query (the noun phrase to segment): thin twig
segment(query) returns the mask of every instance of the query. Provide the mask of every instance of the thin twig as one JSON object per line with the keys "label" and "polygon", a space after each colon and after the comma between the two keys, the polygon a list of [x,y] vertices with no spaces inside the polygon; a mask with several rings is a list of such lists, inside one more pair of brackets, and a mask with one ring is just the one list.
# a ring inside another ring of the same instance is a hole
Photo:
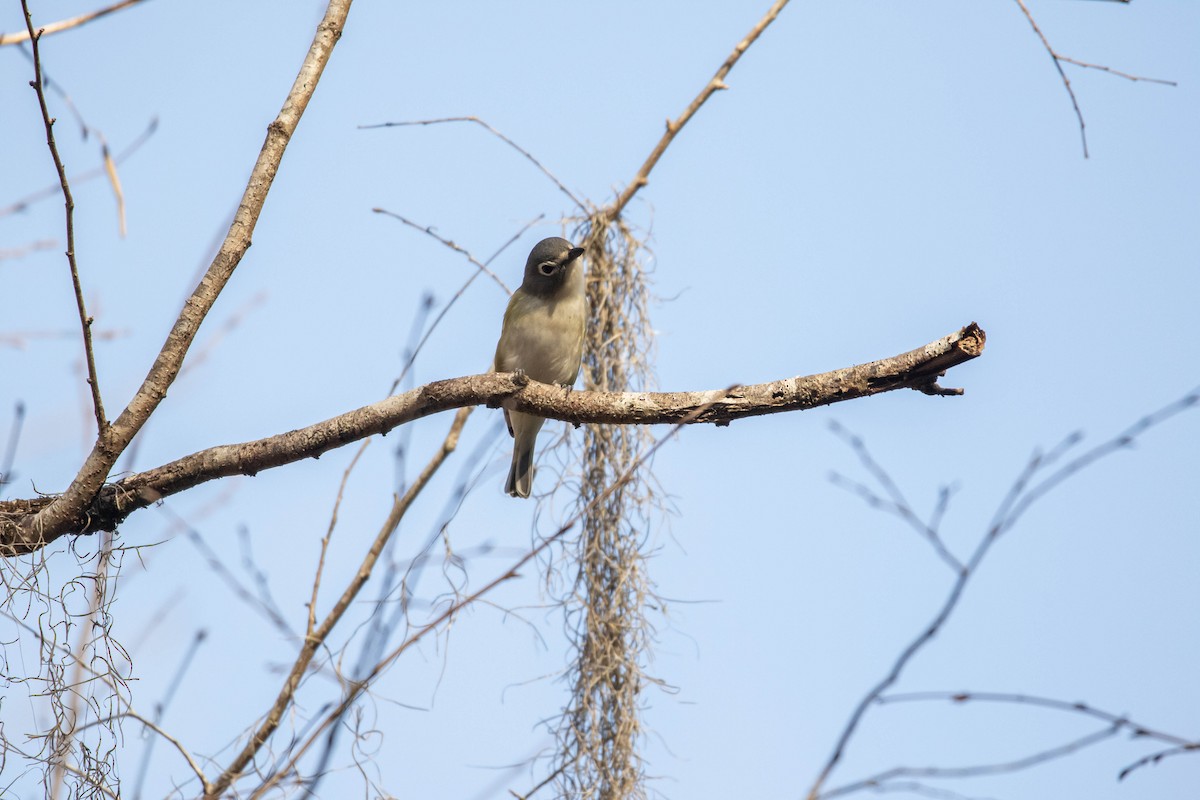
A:
{"label": "thin twig", "polygon": [[104,437],[109,426],[104,410],[96,369],[91,330],[93,319],[88,314],[84,298],[76,259],[73,218],[74,204],[65,168],[61,159],[53,133],[54,120],[50,117],[45,96],[39,46],[39,41],[45,29],[35,32],[28,6],[28,0],[21,0],[32,50],[35,78],[31,84],[36,92],[47,138],[47,145],[52,156],[59,179],[65,204],[67,257],[71,275],[81,327],[90,388],[97,427],[98,437]]}
{"label": "thin twig", "polygon": [[[192,664],[199,649],[207,637],[207,630],[201,627],[194,635],[161,701],[155,705],[154,726],[160,725],[176,694]],[[133,800],[139,800],[142,795],[142,788],[147,777],[153,751],[153,739],[146,746],[133,792]],[[199,770],[193,767],[203,782],[207,781]],[[130,709],[130,716],[142,719]]]}
{"label": "thin twig", "polygon": [[121,238],[125,237],[127,233],[127,225],[125,201],[124,193],[115,162],[106,140],[100,132],[96,131],[97,136],[100,141],[101,149],[102,166],[114,195],[118,214],[118,231]]}
{"label": "thin twig", "polygon": [[181,378],[205,363],[223,340],[235,331],[249,317],[251,313],[266,302],[269,294],[265,291],[260,291],[232,312],[221,324],[217,331],[210,336],[198,347],[191,352],[191,356],[182,367],[179,374]]}
{"label": "thin twig", "polygon": [[[1065,62],[1082,68],[1098,70],[1135,82],[1148,82],[1177,87],[1177,82],[1135,75],[1101,65],[1082,61],[1062,55],[1055,50],[1041,30],[1024,0],[1015,0],[1035,33],[1052,59],[1070,99],[1079,124],[1084,157],[1089,157],[1084,118],[1072,85],[1062,66]],[[1128,0],[1116,0],[1121,3]]]}
{"label": "thin twig", "polygon": [[[405,382],[410,370],[414,365],[424,340],[420,337],[426,327],[436,299],[432,292],[426,290],[417,303],[416,311],[411,318],[409,334],[402,352],[404,359],[404,364],[400,372],[389,387],[388,395],[394,394],[399,387],[412,388],[411,382]],[[405,434],[397,444],[395,449],[397,485],[402,486],[405,473],[404,456],[411,439],[411,431],[404,431]],[[471,272],[465,285],[469,284],[482,273],[476,270]]]}
{"label": "thin twig", "polygon": [[[61,188],[57,182],[19,199],[8,205],[0,208],[0,217],[26,211],[30,205],[60,192]],[[158,120],[155,116],[137,137],[119,153],[112,157],[112,161],[118,166],[143,146],[157,130]],[[108,171],[107,166],[103,165],[68,177],[70,183],[75,186],[98,177],[107,176]]]}
{"label": "thin twig", "polygon": [[[69,92],[51,76],[49,72],[43,68],[42,79],[44,90],[56,93],[79,127],[79,133],[82,140],[87,141],[95,129],[88,124],[82,113],[76,105]],[[18,51],[33,65],[33,54],[22,46]],[[53,187],[56,193],[58,188],[57,184]]]}
{"label": "thin twig", "polygon": [[1200,387],[1164,407],[1140,419],[1120,434],[1098,445],[1067,463],[1018,497],[1014,497],[1010,508],[1006,513],[1003,520],[997,523],[994,535],[998,536],[1009,528],[1036,502],[1061,483],[1097,461],[1120,450],[1129,449],[1136,439],[1150,429],[1187,410],[1200,405]]}
{"label": "thin twig", "polygon": [[1118,780],[1122,780],[1134,771],[1144,766],[1158,763],[1165,758],[1183,754],[1200,752],[1200,742],[1184,746],[1165,749],[1148,755],[1131,764],[1120,771],[1118,775]]}
{"label": "thin twig", "polygon": [[1116,724],[1052,748],[1047,749],[1013,761],[960,767],[896,767],[819,794],[821,800],[826,800],[885,785],[894,778],[920,777],[927,778],[960,778],[999,774],[1021,771],[1055,759],[1062,758],[1111,738],[1120,730],[1121,725]]}
{"label": "thin twig", "polygon": [[503,281],[484,264],[478,261],[469,251],[452,241],[443,237],[435,231],[432,226],[422,226],[401,215],[382,208],[377,207],[372,209],[373,212],[391,217],[435,239],[444,245],[461,254],[481,272],[488,275],[508,296],[513,293]]}
{"label": "thin twig", "polygon": [[873,458],[861,439],[836,422],[830,422],[830,429],[848,444],[858,457],[861,463],[889,495],[889,499],[880,498],[869,487],[835,473],[830,476],[832,482],[857,494],[873,507],[892,512],[906,522],[933,547],[938,556],[956,573],[964,569],[962,562],[950,552],[942,540],[936,526],[945,510],[945,506],[948,501],[948,493],[943,492],[932,516],[934,523],[928,525],[918,517],[901,491],[888,473]]}
{"label": "thin twig", "polygon": [[[126,236],[126,216],[124,195],[117,167],[118,160],[114,157],[102,132],[88,123],[64,87],[50,77],[48,72],[43,69],[42,78],[44,89],[56,93],[79,125],[81,138],[85,141],[94,136],[100,145],[101,166],[98,171],[107,177],[114,196],[118,218],[118,232],[121,237]],[[33,62],[33,56],[22,47],[19,51]]]}
{"label": "thin twig", "polygon": [[339,510],[347,483],[351,474],[365,450],[372,440],[366,439],[355,453],[343,474],[338,489],[325,536],[322,538],[318,563],[314,577],[309,605],[308,621],[306,627],[306,639],[313,635],[316,624],[316,608],[320,584],[329,544],[337,523]]}
{"label": "thin twig", "polygon": [[[204,365],[225,339],[237,330],[255,309],[266,302],[268,295],[267,291],[259,291],[251,298],[229,314],[216,330],[197,346],[192,348],[186,361],[180,369],[177,380],[181,379]],[[133,471],[143,444],[147,440],[150,425],[148,420],[124,452],[124,459],[121,472]]]}
{"label": "thin twig", "polygon": [[1178,746],[1200,747],[1197,741],[1150,728],[1135,721],[1124,715],[1117,715],[1082,702],[1015,693],[965,691],[961,692],[926,691],[891,694],[879,697],[876,702],[881,705],[904,702],[949,701],[958,704],[970,702],[990,702],[1033,706],[1086,716],[1126,729],[1135,737],[1150,738]]}
{"label": "thin twig", "polygon": [[[107,15],[143,1],[144,0],[122,0],[112,5],[71,18],[51,23],[41,27],[38,35],[49,35],[77,27]],[[32,31],[7,34],[0,32],[0,46],[15,44],[26,41],[31,41],[33,37]]]}
{"label": "thin twig", "polygon": [[1085,160],[1089,156],[1084,119],[1073,88],[1070,81],[1062,67],[1061,59],[1039,27],[1030,11],[1023,0],[1014,0],[1020,8],[1027,20],[1049,54],[1069,96],[1079,124],[1083,153]]}
{"label": "thin twig", "polygon": [[471,122],[479,125],[517,151],[528,160],[549,179],[580,209],[586,211],[586,206],[576,195],[567,188],[565,184],[528,151],[483,120],[474,116],[461,116],[434,119],[396,122],[389,122],[367,125],[360,125],[358,129],[371,129],[406,126],[424,126],[438,124],[460,122]]}
{"label": "thin twig", "polygon": [[[136,712],[128,706],[126,710],[88,723],[80,727],[80,731],[98,725],[106,725],[125,718],[130,718],[136,720],[174,745],[206,788],[210,785],[194,759],[182,744],[176,739],[165,732],[159,725]],[[105,788],[78,770],[65,763],[62,765],[69,771],[86,778],[98,788]],[[109,795],[115,798],[115,794],[108,790]],[[56,797],[54,793],[49,797]]]}
{"label": "thin twig", "polygon": [[932,531],[936,532],[940,530],[941,523],[949,506],[949,502],[955,490],[955,486],[943,486],[939,491],[938,498],[927,526]]}
{"label": "thin twig", "polygon": [[170,735],[152,721],[131,710],[127,710],[121,715],[136,720],[172,744],[182,756],[195,774],[206,792],[210,791],[211,785],[203,772],[186,748],[174,737]]}
{"label": "thin twig", "polygon": [[[39,239],[22,246],[6,248],[0,248],[0,261],[20,259],[31,253],[52,249],[58,246],[58,241],[54,239]],[[55,188],[57,192],[59,188],[56,184]]]}
{"label": "thin twig", "polygon": [[[41,340],[50,340],[71,339],[77,336],[76,332],[68,330],[25,330],[5,333],[0,333],[0,344],[18,349],[24,349],[29,346],[30,342]],[[113,341],[130,335],[131,330],[127,328],[113,329],[97,329],[93,328],[93,341]],[[82,369],[82,361],[76,365]]]}
{"label": "thin twig", "polygon": [[12,470],[24,423],[26,412],[25,402],[17,401],[14,409],[13,420],[9,433],[8,441],[2,458],[0,458],[0,490],[5,485],[12,482]]}
{"label": "thin twig", "polygon": [[1179,84],[1175,81],[1131,74],[1102,65],[1082,61],[1062,55],[1057,55],[1058,60],[1083,68],[1098,70],[1126,79],[1132,82],[1146,82],[1175,87]]}
{"label": "thin twig", "polygon": [[293,630],[278,608],[272,603],[252,593],[223,561],[220,554],[207,543],[200,531],[167,505],[159,506],[163,513],[173,518],[183,529],[188,539],[203,555],[208,565],[230,588],[236,597],[259,613],[284,636],[297,642],[301,637]]}
{"label": "thin twig", "polygon": [[[483,271],[474,271],[435,317],[420,339],[416,346],[412,349],[400,374],[393,383],[389,394],[394,393],[414,364],[424,346],[448,312],[463,295],[474,281]],[[544,214],[540,214],[515,233],[490,257],[483,262],[483,267],[489,265],[512,244],[516,241],[528,230],[544,218]],[[457,252],[462,252],[475,263],[471,255],[453,243],[443,241],[434,234],[428,234]],[[420,229],[424,232],[429,233],[429,229]]]}
{"label": "thin twig", "polygon": [[527,800],[540,790],[549,784],[565,770],[567,765],[564,763],[533,787],[521,795],[510,789],[509,793],[519,800]]}
{"label": "thin twig", "polygon": [[917,781],[893,781],[879,786],[871,787],[875,793],[901,792],[929,798],[933,800],[994,800],[994,798],[983,798],[976,796],[970,796],[951,790],[933,786]]}
{"label": "thin twig", "polygon": [[675,137],[713,94],[728,87],[724,80],[746,51],[775,19],[787,4],[789,0],[776,0],[764,15],[736,46],[711,79],[677,119],[666,121],[666,130],[629,185],[624,189],[613,203],[604,209],[605,215],[611,219],[619,215],[637,192],[648,183],[649,175]]}
{"label": "thin twig", "polygon": [[278,618],[283,619],[285,615],[273,595],[269,579],[265,570],[259,566],[253,555],[253,541],[248,528],[244,525],[238,525],[237,530],[238,545],[241,552],[241,565],[243,572],[252,579],[256,592],[256,600],[272,612]]}

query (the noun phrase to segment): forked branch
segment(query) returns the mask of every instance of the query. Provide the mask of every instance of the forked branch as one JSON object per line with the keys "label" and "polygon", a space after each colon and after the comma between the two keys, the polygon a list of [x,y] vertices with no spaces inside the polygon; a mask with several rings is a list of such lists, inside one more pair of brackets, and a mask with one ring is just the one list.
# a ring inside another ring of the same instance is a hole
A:
{"label": "forked branch", "polygon": [[[871,778],[833,789],[824,786],[848,750],[850,743],[870,708],[882,702],[895,702],[901,699],[926,699],[930,694],[884,695],[899,681],[911,660],[932,641],[956,609],[971,580],[995,543],[1019,521],[1030,507],[1053,489],[1099,460],[1128,447],[1148,430],[1187,410],[1200,406],[1199,389],[1141,419],[1116,436],[1095,446],[1060,465],[1060,461],[1082,438],[1075,433],[1047,453],[1035,453],[1002,499],[994,516],[955,578],[940,608],[900,652],[886,673],[855,705],[837,738],[832,752],[809,789],[806,800],[820,800],[876,786],[881,780],[918,774],[912,771],[880,773]],[[1122,719],[1093,710],[1083,712],[1079,703],[1076,710],[1110,723],[1111,732],[1129,726]],[[1022,762],[1016,765],[1040,763],[1046,753],[1054,758],[1090,743],[1072,743]],[[1055,708],[1055,701],[1025,697],[1022,701]],[[995,695],[972,694],[973,699],[996,699]],[[1181,739],[1165,739],[1185,745],[1193,744]],[[1100,732],[1097,736],[1108,736],[1112,733]]]}
{"label": "forked branch", "polygon": [[[87,520],[115,463],[167,394],[200,327],[250,245],[253,232],[285,150],[312,95],[343,28],[352,0],[330,0],[304,61],[276,119],[268,127],[265,140],[228,233],[212,263],[185,304],[140,388],[118,418],[102,429],[95,444],[68,489],[48,503],[34,503],[15,525],[12,517],[0,522],[0,555],[35,549]],[[15,550],[3,546],[17,541],[25,543]]]}
{"label": "forked branch", "polygon": [[[1173,86],[1177,84],[1172,81],[1135,75],[1102,65],[1082,61],[1062,55],[1055,49],[1042,31],[1024,0],[1014,0],[1053,62],[1072,104],[1079,126],[1084,158],[1089,158],[1085,121],[1072,84],[1063,68],[1064,63],[1070,64],[1083,68],[1099,70],[1135,82],[1141,81]],[[1127,0],[1118,0],[1118,2],[1127,2]]]}

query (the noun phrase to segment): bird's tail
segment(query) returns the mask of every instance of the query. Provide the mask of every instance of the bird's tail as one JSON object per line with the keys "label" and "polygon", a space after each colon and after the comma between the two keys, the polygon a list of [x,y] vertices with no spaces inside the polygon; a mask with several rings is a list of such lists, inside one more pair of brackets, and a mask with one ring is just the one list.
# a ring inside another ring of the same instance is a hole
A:
{"label": "bird's tail", "polygon": [[538,433],[544,422],[542,418],[511,412],[509,418],[514,438],[513,456],[509,474],[506,482],[505,491],[511,496],[525,498],[530,497],[535,469],[533,465],[536,439]]}
{"label": "bird's tail", "polygon": [[514,449],[513,458],[506,484],[505,490],[511,497],[529,498],[531,492],[534,469],[532,464],[533,458],[532,451],[521,452]]}

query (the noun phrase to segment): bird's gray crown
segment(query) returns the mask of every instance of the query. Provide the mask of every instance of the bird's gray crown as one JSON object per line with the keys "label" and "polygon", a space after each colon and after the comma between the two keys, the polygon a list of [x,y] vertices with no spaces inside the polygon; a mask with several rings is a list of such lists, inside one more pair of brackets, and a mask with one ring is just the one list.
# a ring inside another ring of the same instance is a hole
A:
{"label": "bird's gray crown", "polygon": [[558,237],[549,237],[538,242],[531,251],[527,260],[527,267],[546,261],[559,261],[574,247],[568,240]]}
{"label": "bird's gray crown", "polygon": [[568,240],[558,237],[549,237],[537,243],[531,251],[527,260],[522,288],[530,293],[542,295],[552,293],[562,286],[572,268],[571,264],[583,254],[583,248],[575,248]]}

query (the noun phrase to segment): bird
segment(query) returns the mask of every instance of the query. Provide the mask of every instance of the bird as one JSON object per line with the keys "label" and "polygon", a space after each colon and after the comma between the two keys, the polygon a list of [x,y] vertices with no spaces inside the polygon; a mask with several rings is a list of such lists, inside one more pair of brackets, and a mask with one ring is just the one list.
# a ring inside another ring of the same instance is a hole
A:
{"label": "bird", "polygon": [[[491,372],[523,372],[529,379],[570,388],[575,382],[581,368],[586,320],[584,268],[581,258],[585,250],[562,238],[550,237],[539,241],[529,253],[521,286],[512,295],[505,312]],[[511,465],[505,488],[509,496],[528,498],[532,488],[535,441],[545,419],[504,408],[505,418],[514,443]]]}

